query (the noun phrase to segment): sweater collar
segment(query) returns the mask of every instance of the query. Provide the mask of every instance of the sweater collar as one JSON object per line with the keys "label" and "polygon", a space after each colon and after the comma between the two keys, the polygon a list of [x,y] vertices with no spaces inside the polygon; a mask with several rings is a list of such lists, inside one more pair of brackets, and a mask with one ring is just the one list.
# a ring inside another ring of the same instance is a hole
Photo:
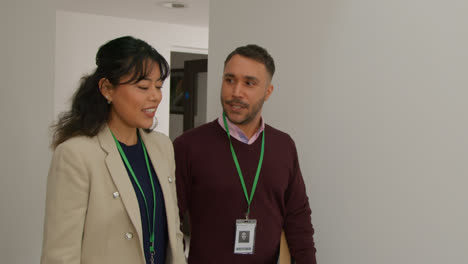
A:
{"label": "sweater collar", "polygon": [[[256,133],[249,140],[243,131],[237,126],[233,123],[227,118],[226,119],[230,134],[230,136],[234,137],[236,139],[241,142],[249,145],[253,144],[260,135],[264,130],[265,129],[265,125],[263,117],[261,117],[261,123],[260,127]],[[226,131],[223,120],[223,116],[221,115],[218,119],[218,124]]]}

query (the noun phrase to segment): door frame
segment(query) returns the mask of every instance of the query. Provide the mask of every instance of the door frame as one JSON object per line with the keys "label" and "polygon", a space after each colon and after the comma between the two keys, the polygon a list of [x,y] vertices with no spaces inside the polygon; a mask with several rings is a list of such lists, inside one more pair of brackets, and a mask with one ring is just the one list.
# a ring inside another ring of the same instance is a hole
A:
{"label": "door frame", "polygon": [[183,129],[184,132],[194,127],[195,107],[196,92],[195,90],[196,74],[203,72],[207,72],[208,64],[208,59],[202,59],[198,60],[184,61],[184,80],[183,84],[184,96],[184,106]]}

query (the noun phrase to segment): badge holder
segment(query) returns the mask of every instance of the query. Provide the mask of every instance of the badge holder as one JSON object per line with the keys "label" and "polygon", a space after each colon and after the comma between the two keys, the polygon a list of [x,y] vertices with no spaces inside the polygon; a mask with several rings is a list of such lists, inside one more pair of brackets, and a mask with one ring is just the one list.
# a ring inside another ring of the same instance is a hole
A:
{"label": "badge holder", "polygon": [[240,219],[236,221],[236,230],[234,248],[234,254],[253,254],[254,252],[255,238],[255,234],[257,221],[254,219]]}

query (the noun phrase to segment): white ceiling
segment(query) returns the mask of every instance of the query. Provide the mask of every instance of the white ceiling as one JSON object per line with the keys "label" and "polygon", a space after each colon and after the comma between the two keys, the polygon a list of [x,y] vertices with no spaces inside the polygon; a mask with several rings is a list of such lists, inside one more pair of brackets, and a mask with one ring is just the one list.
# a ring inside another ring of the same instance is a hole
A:
{"label": "white ceiling", "polygon": [[186,4],[187,8],[180,9],[171,9],[160,6],[160,2],[169,2],[164,0],[56,0],[56,8],[60,10],[87,13],[110,16],[130,18],[142,20],[148,20],[174,24],[179,24],[200,27],[208,27],[209,15],[209,0],[174,0],[171,2],[181,2]]}

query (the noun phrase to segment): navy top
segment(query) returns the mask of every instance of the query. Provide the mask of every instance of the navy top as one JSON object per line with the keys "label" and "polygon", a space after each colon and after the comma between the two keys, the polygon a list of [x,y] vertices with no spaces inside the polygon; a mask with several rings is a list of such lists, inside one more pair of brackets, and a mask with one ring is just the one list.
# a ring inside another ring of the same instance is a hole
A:
{"label": "navy top", "polygon": [[[166,257],[166,251],[168,240],[167,222],[164,198],[159,181],[150,159],[148,158],[155,188],[156,203],[155,224],[155,236],[154,249],[155,247],[154,263],[159,264],[164,264]],[[147,200],[150,217],[149,218],[151,225],[153,220],[153,208],[154,204],[153,195],[151,184],[140,138],[139,137],[136,145],[128,146],[123,143],[119,142],[136,176],[144,193]],[[150,232],[147,214],[144,199],[128,168],[125,166],[134,188],[138,200],[142,225],[144,251],[147,264],[150,263],[150,254],[149,250],[150,244],[149,240],[150,236]]]}

